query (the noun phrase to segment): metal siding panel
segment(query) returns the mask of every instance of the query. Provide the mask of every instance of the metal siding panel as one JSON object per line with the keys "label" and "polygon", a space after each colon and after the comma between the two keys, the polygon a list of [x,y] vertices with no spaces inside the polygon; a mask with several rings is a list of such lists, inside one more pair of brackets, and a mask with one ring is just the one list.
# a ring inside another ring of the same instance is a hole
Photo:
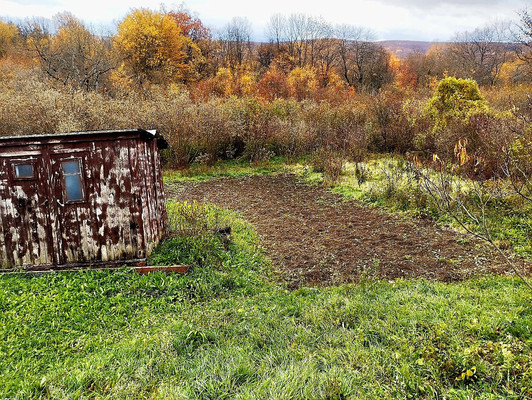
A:
{"label": "metal siding panel", "polygon": [[46,149],[43,149],[43,151],[36,161],[35,166],[36,181],[34,187],[35,191],[33,195],[33,210],[28,210],[32,225],[32,248],[34,257],[31,264],[39,264],[44,265],[53,263],[53,255],[54,247],[50,236],[50,232],[48,190],[46,180],[48,171],[44,156]]}
{"label": "metal siding panel", "polygon": [[129,152],[127,140],[115,141],[115,162],[114,169],[116,177],[116,190],[117,194],[116,209],[116,216],[117,240],[115,244],[115,251],[118,258],[123,259],[132,257],[133,250],[131,244],[131,210],[130,205],[132,200],[131,187],[131,180],[129,162]]}
{"label": "metal siding panel", "polygon": [[40,234],[45,236],[48,249],[48,263],[55,264],[57,248],[53,239],[52,221],[56,219],[55,208],[55,204],[52,203],[53,186],[51,184],[52,169],[50,159],[49,150],[49,146],[42,146],[41,163],[41,167],[39,179],[41,197],[40,204],[40,218],[44,230]]}
{"label": "metal siding panel", "polygon": [[156,208],[154,207],[153,184],[152,166],[151,153],[149,150],[149,144],[142,140],[144,154],[145,166],[143,170],[145,175],[144,178],[146,193],[148,216],[147,224],[148,224],[146,231],[148,235],[146,242],[148,247],[154,239],[154,217],[156,214]]}
{"label": "metal siding panel", "polygon": [[132,222],[135,226],[132,230],[132,240],[135,244],[137,248],[137,257],[139,250],[145,253],[144,229],[144,225],[142,217],[142,188],[144,180],[141,178],[142,166],[139,162],[139,155],[138,140],[132,139],[129,142],[129,165],[131,177],[132,191],[133,198],[131,206],[132,214],[131,216]]}
{"label": "metal siding panel", "polygon": [[105,142],[102,155],[103,160],[100,172],[101,201],[102,211],[101,215],[103,222],[100,228],[104,233],[104,243],[102,247],[102,254],[103,260],[115,260],[135,257],[137,250],[132,244],[131,235],[131,204],[133,197],[131,193],[132,188],[130,171],[128,142],[122,141]]}
{"label": "metal siding panel", "polygon": [[155,139],[152,143],[152,149],[154,160],[154,168],[155,184],[154,186],[156,193],[158,208],[158,218],[157,218],[159,229],[158,236],[158,240],[163,239],[167,233],[167,221],[166,204],[166,200],[163,181],[161,164],[160,157],[157,145]]}
{"label": "metal siding panel", "polygon": [[147,250],[150,242],[151,242],[151,229],[150,222],[151,218],[150,209],[150,203],[151,197],[148,190],[148,185],[149,183],[146,178],[146,171],[149,170],[149,164],[147,159],[147,155],[145,142],[140,140],[137,142],[138,150],[139,174],[141,207],[142,209],[142,225],[145,251]]}
{"label": "metal siding panel", "polygon": [[95,179],[95,174],[99,164],[95,162],[95,142],[89,144],[88,148],[88,152],[85,157],[84,174],[87,204],[86,209],[86,218],[80,221],[80,230],[82,241],[82,246],[83,256],[86,261],[98,260],[99,256],[99,246],[100,248],[98,233],[98,216],[96,211],[97,207],[96,199],[99,197],[99,186]]}
{"label": "metal siding panel", "polygon": [[105,188],[104,180],[105,178],[104,151],[105,145],[100,141],[97,146],[95,143],[92,150],[92,170],[94,193],[92,193],[92,205],[94,210],[95,220],[95,233],[94,233],[98,248],[96,258],[103,261],[107,261],[108,257],[107,256],[105,232],[105,226],[107,215],[107,205],[103,199]]}
{"label": "metal siding panel", "polygon": [[130,239],[136,256],[138,256],[140,250],[144,251],[143,229],[142,218],[141,200],[140,198],[141,192],[139,174],[141,170],[138,163],[138,155],[137,140],[131,139],[128,142],[129,166],[129,171],[131,183],[131,191],[130,208],[131,212],[130,233]]}
{"label": "metal siding panel", "polygon": [[50,173],[49,178],[49,188],[50,192],[49,207],[51,211],[50,219],[50,223],[54,248],[54,263],[58,265],[66,263],[64,247],[62,236],[63,225],[62,222],[62,213],[60,213],[60,203],[62,199],[61,179],[59,171],[59,162],[57,158],[50,157],[49,162]]}
{"label": "metal siding panel", "polygon": [[[113,260],[137,257],[139,250],[148,250],[154,242],[158,242],[166,228],[166,209],[156,141],[145,138],[137,132],[118,135],[99,136],[107,140],[87,141],[93,135],[86,135],[80,140],[65,135],[63,144],[56,138],[45,137],[32,139],[27,145],[20,139],[13,140],[14,145],[9,148],[10,141],[3,141],[0,151],[0,259],[0,267],[27,264],[50,264],[61,265],[86,261]],[[65,204],[61,166],[61,160],[69,155],[76,157],[84,156],[84,179],[86,203]],[[37,176],[34,183],[20,181],[15,186],[9,178],[10,158],[15,154],[20,157],[36,156],[40,151],[43,155],[36,164]]]}
{"label": "metal siding panel", "polygon": [[115,240],[116,232],[115,226],[117,222],[116,211],[116,177],[113,170],[114,160],[114,153],[113,142],[107,140],[103,148],[103,155],[101,188],[102,204],[104,210],[103,219],[103,234],[102,253],[103,261],[114,260],[116,257],[114,244]]}
{"label": "metal siding panel", "polygon": [[8,191],[9,184],[8,169],[8,161],[4,159],[0,159],[0,213],[1,217],[0,224],[0,267],[4,268],[8,268],[12,266],[13,260],[8,251],[9,247],[7,243],[7,234],[9,225],[7,219],[8,202],[10,201]]}

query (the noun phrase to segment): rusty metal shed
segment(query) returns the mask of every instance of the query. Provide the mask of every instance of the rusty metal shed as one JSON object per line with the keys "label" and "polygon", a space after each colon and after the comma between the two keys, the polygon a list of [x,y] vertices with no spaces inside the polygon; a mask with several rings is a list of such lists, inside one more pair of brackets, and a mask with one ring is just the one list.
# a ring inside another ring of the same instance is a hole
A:
{"label": "rusty metal shed", "polygon": [[29,270],[56,269],[136,261],[142,261],[166,233],[167,220],[159,154],[159,147],[164,140],[158,139],[153,131],[137,130],[108,130],[32,136],[0,137],[0,270],[24,269]]}

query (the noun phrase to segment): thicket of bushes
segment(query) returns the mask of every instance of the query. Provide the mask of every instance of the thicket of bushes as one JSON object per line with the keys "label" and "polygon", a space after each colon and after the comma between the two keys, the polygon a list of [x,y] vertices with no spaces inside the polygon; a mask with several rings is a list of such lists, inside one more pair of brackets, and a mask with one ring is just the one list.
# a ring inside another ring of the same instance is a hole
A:
{"label": "thicket of bushes", "polygon": [[410,153],[429,159],[435,153],[452,160],[455,145],[459,139],[467,139],[469,154],[482,161],[486,175],[494,174],[508,149],[517,143],[526,146],[532,142],[529,126],[532,119],[532,111],[523,86],[521,91],[500,88],[483,96],[474,81],[445,78],[432,92],[428,90],[413,92],[391,86],[375,95],[361,94],[349,96],[338,102],[286,99],[266,100],[249,97],[210,98],[195,102],[185,89],[152,87],[148,92],[123,94],[119,97],[94,92],[60,91],[50,86],[32,69],[12,69],[4,62],[0,70],[0,135],[19,135],[100,129],[134,128],[157,129],[172,144],[172,150],[164,155],[169,166],[183,167],[193,162],[209,164],[221,159],[245,158],[252,161],[265,160],[275,155],[293,157],[318,153],[322,158],[333,152],[357,161],[365,152],[381,152]]}

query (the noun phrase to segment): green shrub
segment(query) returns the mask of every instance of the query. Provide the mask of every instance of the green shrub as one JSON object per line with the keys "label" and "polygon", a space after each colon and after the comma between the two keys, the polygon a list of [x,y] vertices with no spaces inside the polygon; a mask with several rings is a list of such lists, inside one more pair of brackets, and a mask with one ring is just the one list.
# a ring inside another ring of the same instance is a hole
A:
{"label": "green shrub", "polygon": [[432,98],[428,101],[426,108],[426,113],[432,118],[435,123],[435,129],[441,129],[446,127],[450,120],[458,120],[466,122],[474,115],[476,114],[489,112],[488,104],[482,95],[476,82],[470,79],[464,79],[452,77],[447,77],[439,81]]}

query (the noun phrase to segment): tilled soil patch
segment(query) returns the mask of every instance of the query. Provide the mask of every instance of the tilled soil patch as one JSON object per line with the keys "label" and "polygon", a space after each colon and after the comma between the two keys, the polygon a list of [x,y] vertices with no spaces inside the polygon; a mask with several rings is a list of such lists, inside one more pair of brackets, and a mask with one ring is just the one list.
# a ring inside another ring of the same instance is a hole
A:
{"label": "tilled soil patch", "polygon": [[502,274],[509,270],[505,262],[469,236],[441,228],[426,220],[408,220],[353,201],[346,201],[322,187],[309,185],[299,181],[294,175],[282,174],[239,178],[219,178],[203,182],[183,183],[178,187],[168,188],[168,197],[173,197],[180,201],[195,201],[215,204],[221,207],[239,211],[255,226],[280,278],[288,282],[290,288],[302,285],[332,285],[364,279],[424,278],[445,281],[454,281],[489,272]]}

